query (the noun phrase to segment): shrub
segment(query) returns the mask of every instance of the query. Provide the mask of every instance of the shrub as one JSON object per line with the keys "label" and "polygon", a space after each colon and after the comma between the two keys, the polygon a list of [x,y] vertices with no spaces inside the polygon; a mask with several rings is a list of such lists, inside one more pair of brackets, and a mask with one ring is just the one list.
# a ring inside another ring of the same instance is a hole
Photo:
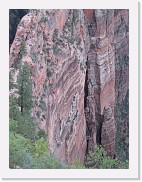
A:
{"label": "shrub", "polygon": [[18,122],[12,119],[10,119],[9,122],[9,131],[11,131],[16,132],[18,129]]}
{"label": "shrub", "polygon": [[17,102],[16,98],[15,98],[11,96],[10,98],[10,102],[9,107],[10,105],[9,110],[9,117],[14,120],[17,121],[21,120],[22,117],[21,112],[20,112],[18,107],[17,106]]}
{"label": "shrub", "polygon": [[53,76],[53,72],[48,68],[47,69],[47,77],[52,77]]}
{"label": "shrub", "polygon": [[25,116],[21,118],[22,119],[18,121],[18,126],[17,133],[18,133],[25,137],[29,139],[34,140],[36,135],[35,130],[36,127],[33,121],[32,122],[32,118],[29,117],[31,116]]}
{"label": "shrub", "polygon": [[43,23],[44,21],[44,24],[47,20],[47,18],[45,17],[41,17],[40,21],[39,22],[39,23]]}
{"label": "shrub", "polygon": [[34,62],[35,64],[38,59],[37,54],[36,53],[32,53],[31,56],[33,64]]}
{"label": "shrub", "polygon": [[76,161],[75,159],[75,162],[68,167],[71,169],[85,169],[85,167],[83,163],[82,164],[78,158]]}
{"label": "shrub", "polygon": [[59,169],[64,168],[58,160],[56,160],[56,159],[53,155],[46,153],[47,154],[39,157],[37,157],[33,158],[33,159],[30,164],[28,168],[31,169]]}
{"label": "shrub", "polygon": [[59,56],[62,52],[62,50],[60,48],[59,49],[57,45],[53,45],[53,51],[54,55]]}
{"label": "shrub", "polygon": [[43,112],[44,111],[46,110],[46,105],[45,101],[41,98],[39,106]]}
{"label": "shrub", "polygon": [[40,110],[39,112],[38,110],[36,114],[38,118],[39,118],[41,114]]}
{"label": "shrub", "polygon": [[79,10],[74,9],[73,12],[73,19],[75,26],[76,26],[79,20]]}
{"label": "shrub", "polygon": [[9,139],[9,167],[12,168],[16,168],[16,166],[20,167],[21,168],[23,167],[24,159],[27,153],[31,153],[32,151],[32,147],[31,143],[29,139],[27,139],[19,134],[13,133],[15,132],[10,132]]}
{"label": "shrub", "polygon": [[45,140],[43,138],[39,138],[41,139],[36,140],[33,145],[34,149],[34,155],[35,157],[39,157],[45,155],[47,153],[48,147],[47,141],[43,141]]}
{"label": "shrub", "polygon": [[107,156],[107,154],[103,147],[101,146],[95,146],[95,152],[89,152],[89,154],[87,158],[86,167],[89,168],[104,169],[119,169],[128,168],[128,161],[124,162],[122,162],[117,159],[113,159],[109,156]]}
{"label": "shrub", "polygon": [[42,129],[40,129],[37,133],[37,134],[39,138],[45,138],[46,136],[46,134],[44,130]]}
{"label": "shrub", "polygon": [[20,51],[22,55],[26,55],[27,53],[27,49],[25,44],[21,44]]}

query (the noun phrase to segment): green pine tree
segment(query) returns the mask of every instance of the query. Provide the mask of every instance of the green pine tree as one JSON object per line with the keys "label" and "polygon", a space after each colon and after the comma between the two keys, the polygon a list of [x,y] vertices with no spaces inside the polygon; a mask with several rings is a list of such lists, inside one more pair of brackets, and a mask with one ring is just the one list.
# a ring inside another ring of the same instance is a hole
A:
{"label": "green pine tree", "polygon": [[33,103],[32,94],[32,81],[30,77],[30,70],[28,64],[29,63],[24,63],[24,64],[19,71],[19,73],[17,81],[18,93],[19,95],[18,100],[18,104],[21,110],[21,112],[23,115],[26,111],[26,113],[30,111],[32,107]]}
{"label": "green pine tree", "polygon": [[11,72],[9,72],[9,90],[13,89],[15,86],[15,84],[13,82],[13,78]]}

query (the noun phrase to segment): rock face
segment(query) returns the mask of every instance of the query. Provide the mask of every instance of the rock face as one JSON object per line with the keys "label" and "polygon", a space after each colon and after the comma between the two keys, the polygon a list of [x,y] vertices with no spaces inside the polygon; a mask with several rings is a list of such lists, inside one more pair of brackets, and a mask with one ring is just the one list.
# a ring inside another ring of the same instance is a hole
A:
{"label": "rock face", "polygon": [[[31,10],[28,14],[22,18],[18,26],[15,38],[10,49],[10,66],[16,79],[19,66],[27,61],[30,66],[31,76],[33,83],[33,92],[34,102],[32,114],[39,126],[47,132],[50,151],[64,162],[72,163],[77,159],[84,161],[87,150],[93,150],[94,144],[102,144],[109,156],[113,156],[117,152],[116,147],[119,142],[116,134],[119,121],[115,119],[115,104],[122,104],[126,96],[128,89],[128,64],[124,67],[119,65],[122,63],[121,58],[127,58],[128,63],[128,10]],[[122,123],[128,123],[128,111],[125,118]],[[122,79],[123,86],[123,92],[118,79]],[[120,116],[122,110],[120,109],[118,116]],[[128,105],[128,97],[127,102]]]}
{"label": "rock face", "polygon": [[[109,155],[113,156],[115,152],[115,127],[114,114],[115,92],[115,53],[114,48],[112,44],[114,35],[114,10],[94,10],[93,15],[88,18],[91,18],[89,26],[90,41],[91,45],[88,55],[87,66],[87,70],[86,93],[86,119],[89,125],[94,124],[95,129],[93,131],[89,131],[89,136],[94,136],[92,141],[88,141],[89,143],[92,142],[89,146],[96,144],[102,144],[105,149]],[[106,108],[110,108],[111,112],[110,117],[106,116]],[[89,107],[91,102],[93,107]],[[92,115],[89,118],[88,115]],[[85,13],[86,15],[86,10]],[[88,12],[87,15],[88,17]]]}
{"label": "rock face", "polygon": [[118,156],[121,160],[124,160],[129,159],[129,11],[127,10],[115,10],[114,13],[115,30],[114,34],[114,38],[115,58],[115,111],[116,131],[116,152]]}
{"label": "rock face", "polygon": [[129,13],[128,10],[84,10],[84,13],[88,21],[88,27],[90,38],[90,49],[88,54],[87,67],[86,77],[85,94],[85,108],[86,120],[88,128],[88,132],[87,134],[91,140],[88,140],[88,146],[90,151],[96,143],[102,145],[110,156],[114,156],[115,154],[121,159],[127,159],[129,155],[128,152],[129,123],[128,116],[128,96],[129,80],[128,82],[129,72],[129,42],[128,44],[129,36],[129,26],[128,17]]}
{"label": "rock face", "polygon": [[21,10],[17,9],[10,9],[9,12],[9,46],[11,45],[15,37],[16,32],[18,24],[19,24],[22,17],[27,14],[29,10],[25,9],[19,9]]}

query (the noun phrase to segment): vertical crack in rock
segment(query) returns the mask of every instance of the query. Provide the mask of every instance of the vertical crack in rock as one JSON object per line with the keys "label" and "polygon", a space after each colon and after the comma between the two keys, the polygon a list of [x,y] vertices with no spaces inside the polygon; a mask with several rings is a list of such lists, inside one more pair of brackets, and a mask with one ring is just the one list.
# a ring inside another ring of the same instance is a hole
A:
{"label": "vertical crack in rock", "polygon": [[[87,89],[85,87],[85,93],[87,91],[86,102],[85,106],[86,106],[85,110],[86,122],[88,126],[87,130],[88,140],[88,150],[93,150],[93,146],[96,144],[102,145],[105,149],[109,155],[113,156],[115,152],[115,125],[114,114],[115,92],[115,64],[114,66],[115,58],[114,49],[112,45],[114,24],[112,23],[114,18],[114,10],[93,10],[93,15],[89,17],[87,11],[84,12],[87,14],[87,18],[91,18],[89,24],[88,22],[88,26],[90,37],[90,49],[88,54],[87,69],[87,76],[86,85]],[[110,117],[107,117],[107,110],[106,108],[110,108],[108,110],[111,110],[111,113]]]}

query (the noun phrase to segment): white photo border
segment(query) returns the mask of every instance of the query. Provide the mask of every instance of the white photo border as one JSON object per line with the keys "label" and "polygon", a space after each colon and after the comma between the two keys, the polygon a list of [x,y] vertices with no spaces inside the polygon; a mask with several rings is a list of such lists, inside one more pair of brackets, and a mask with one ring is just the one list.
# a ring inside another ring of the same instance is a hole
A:
{"label": "white photo border", "polygon": [[[1,24],[0,33],[1,38],[0,47],[0,56],[1,60],[0,69],[0,79],[1,97],[0,95],[1,103],[0,113],[1,129],[0,133],[1,147],[1,162],[2,179],[19,179],[23,178],[32,179],[92,179],[139,179],[139,151],[138,149],[139,143],[138,104],[138,70],[139,72],[138,63],[138,0],[85,0],[87,1],[79,0],[76,1],[72,0],[53,0],[49,1],[45,0],[25,0],[21,1],[17,0],[5,0],[0,2],[0,20]],[[9,9],[129,9],[129,89],[129,142],[129,169],[64,169],[9,169]]]}

